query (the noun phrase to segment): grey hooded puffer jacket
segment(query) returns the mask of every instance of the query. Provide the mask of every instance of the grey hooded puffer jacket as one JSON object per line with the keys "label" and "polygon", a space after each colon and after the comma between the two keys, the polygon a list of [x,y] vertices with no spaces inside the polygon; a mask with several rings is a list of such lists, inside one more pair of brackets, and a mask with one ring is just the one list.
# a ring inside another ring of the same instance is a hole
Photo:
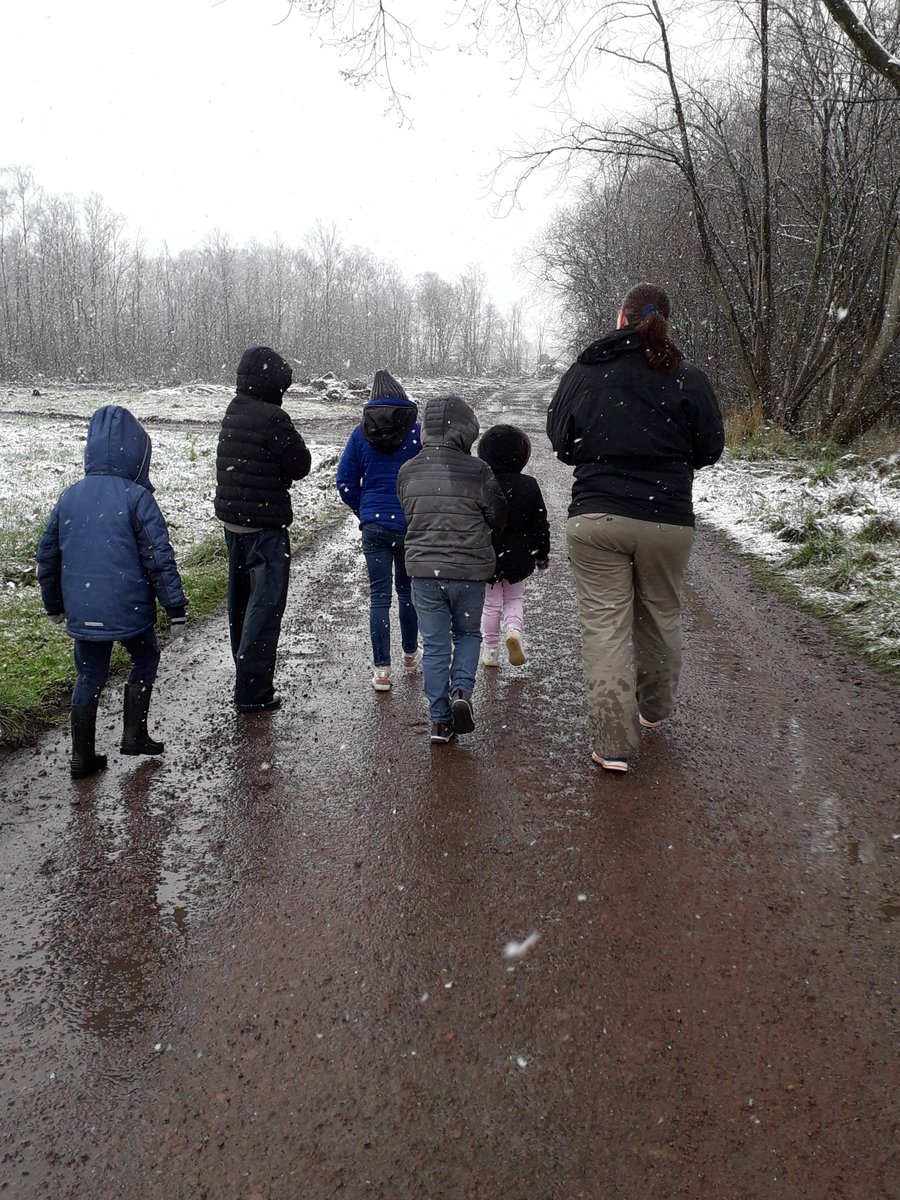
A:
{"label": "grey hooded puffer jacket", "polygon": [[408,525],[405,542],[405,566],[410,577],[487,581],[494,573],[495,559],[491,531],[504,528],[508,506],[502,489],[488,465],[470,453],[480,427],[472,408],[458,396],[448,395],[432,398],[426,406],[422,430],[422,450],[400,468],[396,486]]}

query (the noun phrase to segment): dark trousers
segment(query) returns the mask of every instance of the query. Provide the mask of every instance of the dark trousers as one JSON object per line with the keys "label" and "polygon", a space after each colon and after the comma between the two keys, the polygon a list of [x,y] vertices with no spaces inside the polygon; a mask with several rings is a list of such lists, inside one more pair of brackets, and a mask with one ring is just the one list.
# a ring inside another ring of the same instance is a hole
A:
{"label": "dark trousers", "polygon": [[[72,697],[72,704],[78,706],[90,704],[97,700],[108,678],[113,642],[76,639],[74,643],[74,655],[77,677]],[[120,641],[132,660],[128,683],[151,686],[155,683],[160,659],[160,647],[154,630],[150,629],[146,633]]]}
{"label": "dark trousers", "polygon": [[271,702],[274,696],[274,675],[277,648],[288,591],[290,560],[290,547],[287,529],[280,529],[238,534],[226,529],[225,538],[229,553],[228,612],[231,645],[236,671],[234,702],[240,711],[253,711]]}
{"label": "dark trousers", "polygon": [[392,590],[392,573],[397,596],[402,647],[405,652],[411,654],[417,650],[418,624],[411,596],[411,581],[405,570],[405,532],[368,522],[362,528],[362,547],[370,582],[370,633],[373,651],[373,662],[376,667],[391,665],[390,610]]}

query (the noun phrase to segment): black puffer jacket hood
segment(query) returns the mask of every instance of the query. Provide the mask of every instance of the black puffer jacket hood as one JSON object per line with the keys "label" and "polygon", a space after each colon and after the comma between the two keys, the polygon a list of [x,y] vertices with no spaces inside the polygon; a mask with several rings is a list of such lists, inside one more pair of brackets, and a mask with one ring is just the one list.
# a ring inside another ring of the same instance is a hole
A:
{"label": "black puffer jacket hood", "polygon": [[400,448],[416,422],[418,411],[416,404],[412,400],[377,399],[369,402],[365,405],[360,426],[363,435],[368,443],[375,449],[384,454],[391,454]]}
{"label": "black puffer jacket hood", "polygon": [[469,454],[479,432],[479,423],[473,410],[460,396],[448,394],[435,397],[428,401],[425,412],[422,441],[423,445],[436,446],[446,446]]}
{"label": "black puffer jacket hood", "polygon": [[252,346],[245,351],[238,366],[236,386],[237,392],[280,405],[284,394],[291,384],[292,378],[292,369],[288,363],[273,350],[265,346]]}
{"label": "black puffer jacket hood", "polygon": [[642,350],[642,344],[639,338],[631,326],[625,326],[589,344],[578,357],[577,362],[586,365],[596,365],[611,361],[623,354]]}
{"label": "black puffer jacket hood", "polygon": [[530,440],[520,428],[509,425],[496,425],[487,430],[481,438],[478,448],[478,456],[486,462],[497,475],[503,474],[520,473],[529,461],[531,450]]}

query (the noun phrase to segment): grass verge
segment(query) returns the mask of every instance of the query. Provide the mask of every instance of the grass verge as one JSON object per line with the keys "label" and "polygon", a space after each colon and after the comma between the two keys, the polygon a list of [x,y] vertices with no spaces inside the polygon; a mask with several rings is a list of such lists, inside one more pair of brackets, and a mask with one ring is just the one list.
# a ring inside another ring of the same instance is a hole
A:
{"label": "grass verge", "polygon": [[[785,568],[769,563],[731,542],[733,550],[747,564],[756,580],[771,590],[792,607],[812,614],[824,623],[836,640],[874,668],[891,683],[900,687],[900,619],[900,583],[895,580],[881,580],[871,585],[863,596],[840,598],[824,585],[836,582],[830,575],[823,580],[822,594],[811,591],[807,579],[800,583],[785,573]],[[850,555],[851,570],[854,558]]]}
{"label": "grass verge", "polygon": [[[5,606],[4,618],[0,626],[0,750],[30,743],[40,731],[55,723],[66,712],[75,677],[71,640],[61,626],[53,626],[46,618],[36,584],[18,587],[15,602]],[[185,557],[180,569],[189,604],[189,621],[192,625],[221,609],[227,595],[227,554],[222,533],[217,531],[195,546]],[[338,500],[328,500],[314,516],[291,527],[291,544],[294,551],[308,550],[319,533],[344,519],[348,509]],[[125,672],[127,655],[117,645],[112,659],[111,682]],[[168,636],[164,615],[158,632],[163,645]]]}
{"label": "grass verge", "polygon": [[900,683],[900,587],[900,519],[897,515],[896,469],[900,432],[896,424],[883,425],[849,447],[837,447],[826,439],[791,436],[760,421],[755,413],[736,414],[726,422],[731,459],[761,465],[761,471],[749,474],[758,495],[768,487],[770,493],[748,511],[762,520],[762,529],[785,543],[785,555],[772,558],[741,546],[742,538],[724,531],[736,552],[747,562],[756,578],[794,607],[821,618],[836,639],[896,684]]}

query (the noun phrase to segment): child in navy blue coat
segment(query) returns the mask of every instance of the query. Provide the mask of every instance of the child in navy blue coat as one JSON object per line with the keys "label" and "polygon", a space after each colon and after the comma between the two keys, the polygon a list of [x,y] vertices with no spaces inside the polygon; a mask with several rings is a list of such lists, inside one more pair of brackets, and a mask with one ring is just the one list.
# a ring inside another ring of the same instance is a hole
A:
{"label": "child in navy blue coat", "polygon": [[377,692],[391,689],[390,609],[392,573],[397,594],[404,669],[415,670],[418,664],[418,621],[411,597],[411,582],[405,568],[405,539],[407,523],[397,495],[397,475],[401,466],[420,451],[421,441],[416,405],[408,396],[400,383],[385,370],[376,371],[370,399],[364,407],[361,421],[354,429],[344,449],[337,470],[337,487],[342,500],[353,510],[359,520],[370,589],[370,629],[374,666],[372,685]]}
{"label": "child in navy blue coat", "polygon": [[545,503],[540,487],[532,476],[521,474],[532,452],[530,442],[523,430],[510,425],[496,425],[487,430],[480,439],[477,453],[492,469],[506,497],[508,505],[507,521],[503,530],[492,534],[496,560],[495,570],[487,588],[482,617],[482,664],[487,667],[499,666],[501,622],[503,626],[509,662],[513,665],[522,665],[526,660],[523,637],[524,621],[524,595],[527,579],[535,569],[546,569],[549,560],[550,536]]}
{"label": "child in navy blue coat", "polygon": [[77,677],[71,704],[72,776],[79,779],[106,768],[106,756],[95,754],[97,702],[108,677],[113,642],[121,642],[132,662],[124,700],[124,730],[120,750],[127,755],[161,754],[165,746],[148,737],[147,717],[161,652],[155,632],[157,597],[168,614],[174,635],[183,634],[187,603],[165,523],[150,482],[151,440],[132,412],[113,404],[96,410],[89,424],[84,456],[85,477],[60,494],[38,546],[38,578],[46,614],[56,625],[64,622],[73,641]]}

